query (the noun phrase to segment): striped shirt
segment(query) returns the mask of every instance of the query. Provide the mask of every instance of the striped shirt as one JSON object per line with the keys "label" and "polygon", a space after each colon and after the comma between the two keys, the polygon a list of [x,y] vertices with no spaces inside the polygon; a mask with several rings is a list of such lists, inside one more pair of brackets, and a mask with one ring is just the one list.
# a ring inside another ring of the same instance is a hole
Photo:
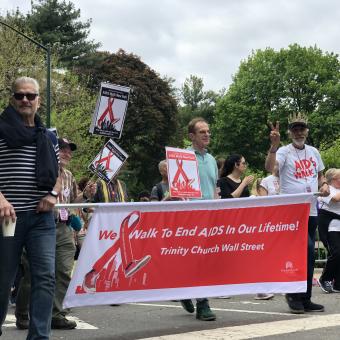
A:
{"label": "striped shirt", "polygon": [[[7,201],[12,204],[16,212],[35,210],[40,200],[49,193],[47,191],[38,190],[36,176],[36,153],[37,149],[36,144],[9,149],[4,140],[0,138],[0,192],[3,194]],[[57,143],[54,147],[58,160],[59,158],[59,148]]]}
{"label": "striped shirt", "polygon": [[64,168],[61,168],[59,172],[59,176],[61,180],[61,192],[58,197],[57,203],[67,204],[70,203],[74,202],[78,194],[76,181],[72,173],[68,170]]}

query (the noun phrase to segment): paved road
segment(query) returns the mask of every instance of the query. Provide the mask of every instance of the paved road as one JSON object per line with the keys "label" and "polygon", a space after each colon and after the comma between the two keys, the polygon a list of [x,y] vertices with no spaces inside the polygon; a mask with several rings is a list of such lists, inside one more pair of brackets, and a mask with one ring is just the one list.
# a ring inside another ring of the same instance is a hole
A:
{"label": "paved road", "polygon": [[[189,314],[180,307],[179,303],[166,301],[157,303],[131,304],[116,306],[101,306],[72,309],[71,315],[78,323],[78,329],[67,331],[53,330],[51,339],[76,340],[94,339],[103,340],[123,340],[144,339],[148,338],[160,340],[192,340],[200,339],[204,340],[241,339],[261,339],[265,337],[266,340],[288,339],[311,340],[340,339],[340,294],[324,294],[315,286],[314,291],[314,301],[325,304],[327,310],[323,313],[310,313],[302,315],[294,315],[289,313],[283,295],[276,295],[272,301],[257,301],[250,295],[233,297],[229,299],[211,299],[210,304],[218,316],[217,321],[209,322],[196,321],[194,314]],[[13,308],[10,308],[4,329],[3,339],[18,340],[25,339],[26,332],[17,330],[14,323]]]}

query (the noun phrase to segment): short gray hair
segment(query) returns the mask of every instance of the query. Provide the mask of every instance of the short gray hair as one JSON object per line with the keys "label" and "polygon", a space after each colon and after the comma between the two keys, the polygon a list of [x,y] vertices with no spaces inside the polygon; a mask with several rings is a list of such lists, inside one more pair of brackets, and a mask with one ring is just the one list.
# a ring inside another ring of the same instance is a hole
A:
{"label": "short gray hair", "polygon": [[13,93],[18,89],[19,85],[26,83],[28,83],[33,84],[36,90],[36,93],[39,94],[40,87],[38,81],[35,79],[30,77],[22,76],[24,77],[20,77],[15,80],[12,85],[12,91]]}
{"label": "short gray hair", "polygon": [[159,171],[160,171],[162,166],[165,165],[167,165],[167,161],[165,160],[163,160],[159,162],[158,167]]}

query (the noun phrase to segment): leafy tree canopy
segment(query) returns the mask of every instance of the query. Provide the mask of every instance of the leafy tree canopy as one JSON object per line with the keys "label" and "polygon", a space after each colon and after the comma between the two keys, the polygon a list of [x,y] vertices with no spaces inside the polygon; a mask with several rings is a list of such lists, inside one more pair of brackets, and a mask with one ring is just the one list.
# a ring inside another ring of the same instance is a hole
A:
{"label": "leafy tree canopy", "polygon": [[[73,158],[71,164],[72,171],[78,179],[82,176],[88,175],[87,166],[94,157],[102,145],[102,139],[93,137],[88,131],[96,98],[86,87],[81,84],[76,76],[69,72],[58,72],[56,67],[57,61],[53,57],[52,64],[52,85],[51,89],[52,107],[52,126],[56,126],[60,136],[68,138],[78,144],[78,149]],[[8,104],[12,83],[17,77],[24,76],[29,76],[37,79],[40,85],[40,95],[42,99],[39,112],[44,122],[46,119],[46,107],[45,103],[46,93],[46,56],[44,50],[37,48],[34,44],[11,29],[7,27],[0,25],[0,44],[2,47],[0,51],[0,113]],[[7,23],[16,29],[30,37],[34,37],[33,32],[25,30],[25,26],[20,26],[22,23],[19,15],[15,21],[12,15],[10,18],[1,18]]]}
{"label": "leafy tree canopy", "polygon": [[[0,105],[1,109],[8,105],[8,100],[11,93],[11,87],[12,83],[17,77],[29,75],[39,80],[42,100],[42,106],[40,111],[45,118],[46,109],[45,102],[46,95],[45,91],[46,85],[46,53],[31,42],[11,29],[3,25],[0,25],[0,100]],[[6,23],[30,37],[34,35],[30,30],[17,26],[16,22],[20,23],[20,20],[16,21],[10,20],[7,18],[0,18],[2,22]]]}
{"label": "leafy tree canopy", "polygon": [[88,63],[86,68],[78,68],[79,74],[87,79],[89,88],[97,92],[102,81],[131,87],[131,92],[122,137],[118,143],[129,154],[128,165],[125,171],[126,179],[130,190],[135,195],[140,191],[145,189],[149,190],[160,178],[157,165],[160,160],[164,159],[165,155],[164,147],[168,145],[177,146],[182,142],[178,136],[177,103],[173,95],[172,82],[167,79],[161,79],[158,74],[145,64],[136,55],[127,53],[120,49],[117,53],[97,52],[93,58],[100,62],[93,63],[91,68]]}
{"label": "leafy tree canopy", "polygon": [[326,168],[340,168],[340,136],[333,144],[333,145],[327,148],[322,145],[321,148],[321,155]]}
{"label": "leafy tree canopy", "polygon": [[7,13],[7,17],[18,24],[19,22],[21,27],[26,26],[32,31],[40,43],[46,46],[50,46],[54,54],[58,56],[58,62],[64,66],[68,66],[76,64],[88,54],[96,50],[100,44],[88,39],[90,31],[91,19],[84,22],[80,21],[80,10],[75,8],[74,3],[63,0],[31,0],[32,8],[31,12],[24,15],[17,11],[13,13]]}
{"label": "leafy tree canopy", "polygon": [[254,167],[263,168],[265,155],[269,146],[269,129],[267,125],[268,121],[280,121],[282,139],[284,143],[288,142],[286,134],[289,114],[296,112],[304,112],[309,117],[310,133],[309,143],[317,147],[324,145],[330,146],[339,135],[340,123],[340,65],[338,56],[331,53],[324,53],[316,47],[305,48],[295,44],[276,52],[270,48],[253,52],[248,59],[242,62],[226,95],[218,102],[213,130],[213,147],[216,154],[224,155],[234,152],[242,153]]}
{"label": "leafy tree canopy", "polygon": [[205,92],[204,88],[204,83],[203,78],[194,75],[190,75],[186,80],[179,91],[180,97],[182,104],[179,109],[179,118],[180,124],[183,128],[183,133],[186,134],[186,129],[187,125],[192,118],[197,117],[203,117],[210,125],[214,120],[214,114],[216,102],[221,98],[224,92],[224,88],[218,93],[210,90]]}

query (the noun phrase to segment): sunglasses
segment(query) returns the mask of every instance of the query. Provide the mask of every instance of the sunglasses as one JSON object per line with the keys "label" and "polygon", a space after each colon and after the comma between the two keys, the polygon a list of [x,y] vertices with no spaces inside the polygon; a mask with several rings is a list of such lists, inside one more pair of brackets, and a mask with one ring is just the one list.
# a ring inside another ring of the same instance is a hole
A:
{"label": "sunglasses", "polygon": [[35,100],[38,95],[37,93],[13,93],[13,97],[17,100],[23,100],[25,96],[29,101],[31,101]]}

